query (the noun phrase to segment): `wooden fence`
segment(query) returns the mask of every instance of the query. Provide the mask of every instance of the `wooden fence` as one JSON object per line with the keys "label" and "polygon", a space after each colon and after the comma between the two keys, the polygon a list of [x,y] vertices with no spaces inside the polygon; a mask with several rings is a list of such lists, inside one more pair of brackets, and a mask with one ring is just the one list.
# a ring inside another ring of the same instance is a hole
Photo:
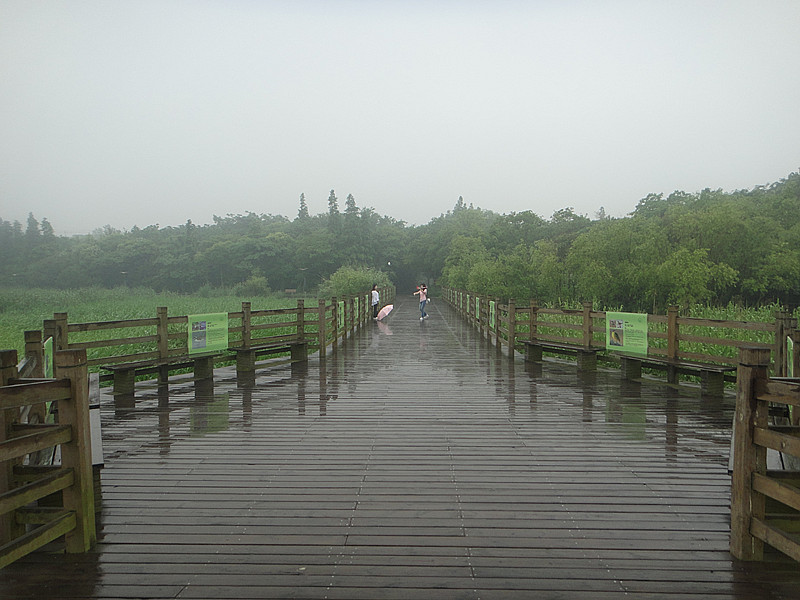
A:
{"label": "wooden fence", "polygon": [[[43,324],[43,338],[53,337],[55,350],[80,349],[87,351],[89,368],[93,370],[106,366],[137,361],[164,361],[188,355],[188,315],[170,316],[167,307],[158,307],[155,317],[96,322],[70,323],[66,312],[58,312]],[[228,328],[229,350],[246,349],[276,342],[303,341],[324,357],[329,347],[335,347],[345,337],[371,319],[369,294],[342,298],[320,299],[316,306],[306,306],[304,299],[298,299],[294,308],[256,310],[249,302],[242,302],[241,311],[228,312]],[[379,289],[382,300],[390,301],[394,296],[394,288]],[[110,380],[113,375],[103,374],[100,380]],[[218,360],[231,360],[230,356],[219,355]]]}
{"label": "wooden fence", "polygon": [[[17,350],[0,350],[0,568],[64,535],[67,552],[85,552],[96,542],[94,493],[91,454],[87,360],[84,349],[55,353],[55,378],[19,378],[19,368],[35,367],[35,356],[28,355],[23,363],[17,365]],[[58,402],[58,422],[54,424],[34,423],[29,419],[20,418],[25,412],[50,402]],[[61,447],[61,465],[56,467],[42,467],[23,463],[24,457],[57,446]],[[53,494],[61,497],[55,507],[52,500]],[[47,498],[46,506],[31,506]]]}
{"label": "wooden fence", "polygon": [[[167,307],[160,307],[153,318],[80,323],[70,323],[66,312],[55,313],[54,318],[44,322],[42,331],[25,331],[25,358],[17,363],[17,350],[0,350],[0,568],[64,535],[67,552],[84,552],[96,542],[94,489],[89,418],[88,369],[147,360],[166,361],[188,353],[188,316],[169,316]],[[329,347],[334,348],[346,337],[371,319],[369,294],[339,299],[319,300],[317,306],[307,307],[300,298],[295,307],[286,309],[253,310],[250,302],[243,302],[241,311],[228,313],[229,350],[250,349],[278,342],[298,341],[317,350],[324,357]],[[56,446],[61,448],[61,466],[25,465],[26,458]],[[54,378],[43,378],[45,355],[41,342],[51,337],[54,349]],[[57,424],[45,424],[45,404],[57,403]],[[390,301],[394,296],[394,288],[380,289],[381,298]],[[58,506],[53,506],[53,497],[63,498]],[[36,506],[42,500],[46,506]]]}
{"label": "wooden fence", "polygon": [[[734,366],[738,364],[737,350],[743,347],[767,349],[772,353],[773,372],[777,376],[785,376],[788,371],[786,337],[797,338],[797,324],[788,312],[779,312],[771,323],[681,317],[677,307],[670,307],[666,315],[647,315],[648,327],[648,355],[679,361],[695,361]],[[513,299],[504,304],[496,299],[459,290],[444,288],[443,298],[484,335],[490,337],[498,347],[520,349],[525,341],[553,342],[602,350],[606,348],[606,312],[593,310],[591,302],[584,302],[581,309],[556,309],[540,307],[535,300],[519,307]],[[800,372],[800,352],[794,351],[794,373]]]}
{"label": "wooden fence", "polygon": [[[733,441],[733,464],[731,502],[731,529],[730,552],[741,560],[763,560],[765,543],[800,562],[800,460],[800,378],[769,378],[767,374],[770,361],[769,351],[762,348],[745,348],[740,350],[737,384],[737,395]],[[781,453],[786,470],[770,471],[767,467],[767,449]]]}

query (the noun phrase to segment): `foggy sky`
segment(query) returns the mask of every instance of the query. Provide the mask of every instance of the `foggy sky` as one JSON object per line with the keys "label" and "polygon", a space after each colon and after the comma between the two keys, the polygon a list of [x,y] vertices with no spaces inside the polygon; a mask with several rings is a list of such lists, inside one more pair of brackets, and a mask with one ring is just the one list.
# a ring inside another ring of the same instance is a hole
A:
{"label": "foggy sky", "polygon": [[800,7],[797,0],[717,1],[388,1],[200,1],[156,0],[73,2],[0,0],[0,219],[25,221],[29,212],[49,220],[59,235],[88,232],[105,225],[120,228],[210,223],[214,214],[272,213],[295,218],[302,192],[312,214],[326,212],[329,191],[334,188],[342,209],[349,193],[360,206],[418,225],[448,211],[458,200],[501,213],[531,210],[544,217],[565,206],[593,218],[601,206],[613,217],[628,214],[647,193],[696,192],[706,187],[731,191],[777,181],[800,168]]}

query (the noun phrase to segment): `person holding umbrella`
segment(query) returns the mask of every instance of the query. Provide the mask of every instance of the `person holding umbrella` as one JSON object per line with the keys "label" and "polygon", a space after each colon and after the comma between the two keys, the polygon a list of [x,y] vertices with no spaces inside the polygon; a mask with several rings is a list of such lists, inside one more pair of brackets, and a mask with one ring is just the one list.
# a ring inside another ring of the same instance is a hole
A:
{"label": "person holding umbrella", "polygon": [[414,295],[419,295],[420,305],[420,313],[421,311],[420,321],[428,318],[428,315],[425,311],[425,307],[427,300],[427,287],[425,283],[422,283],[418,288]]}
{"label": "person holding umbrella", "polygon": [[371,291],[371,304],[373,312],[373,320],[377,320],[379,308],[380,296],[378,290],[378,285],[374,284]]}

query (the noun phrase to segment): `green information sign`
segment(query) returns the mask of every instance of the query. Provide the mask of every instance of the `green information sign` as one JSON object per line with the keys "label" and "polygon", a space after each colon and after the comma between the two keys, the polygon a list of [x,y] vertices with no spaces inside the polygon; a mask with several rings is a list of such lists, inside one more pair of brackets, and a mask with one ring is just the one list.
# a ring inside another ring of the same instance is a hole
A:
{"label": "green information sign", "polygon": [[188,317],[188,327],[189,331],[188,348],[188,354],[201,354],[228,349],[228,313],[215,313],[214,314],[194,315]]}
{"label": "green information sign", "polygon": [[54,378],[54,359],[53,338],[49,336],[43,345],[43,377],[48,378]]}
{"label": "green information sign", "polygon": [[635,313],[618,313],[606,312],[606,349],[635,354],[647,355],[648,341],[647,315]]}

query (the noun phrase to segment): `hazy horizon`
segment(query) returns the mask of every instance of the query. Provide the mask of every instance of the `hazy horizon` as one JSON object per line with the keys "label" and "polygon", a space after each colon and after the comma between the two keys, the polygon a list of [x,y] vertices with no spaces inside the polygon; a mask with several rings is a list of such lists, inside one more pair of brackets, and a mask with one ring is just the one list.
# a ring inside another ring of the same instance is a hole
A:
{"label": "hazy horizon", "polygon": [[800,2],[785,0],[631,1],[401,1],[389,0],[205,1],[35,2],[4,0],[0,12],[0,218],[25,223],[28,213],[49,220],[58,235],[87,233],[108,225],[117,229],[211,223],[213,215],[256,213],[295,218],[303,192],[311,214],[326,213],[328,194],[334,188],[341,210],[349,193],[359,207],[421,226],[453,208],[457,200],[502,214],[530,210],[545,218],[566,207],[593,218],[601,206],[609,216],[625,216],[649,193],[698,192],[706,188],[730,192],[776,182],[800,169],[800,68]]}

